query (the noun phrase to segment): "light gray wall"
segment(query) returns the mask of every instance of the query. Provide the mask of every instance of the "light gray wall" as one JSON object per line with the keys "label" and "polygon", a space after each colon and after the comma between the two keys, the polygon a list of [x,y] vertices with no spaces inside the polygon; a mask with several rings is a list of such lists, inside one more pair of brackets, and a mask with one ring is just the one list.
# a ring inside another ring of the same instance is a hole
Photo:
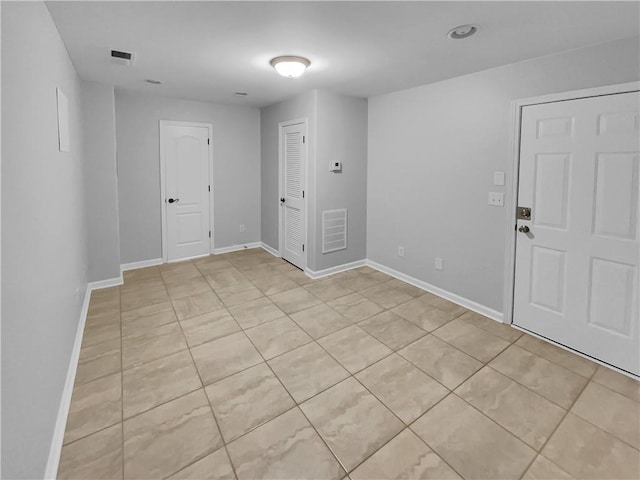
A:
{"label": "light gray wall", "polygon": [[82,81],[82,111],[84,140],[85,188],[88,228],[89,280],[94,281],[117,278],[120,276],[120,258],[116,153],[115,122],[114,90],[112,86],[94,82]]}
{"label": "light gray wall", "polygon": [[[87,282],[86,218],[83,179],[83,155],[79,80],[45,4],[41,2],[2,2],[2,325],[2,478],[43,478]],[[56,87],[61,88],[69,100],[71,153],[58,152]]]}
{"label": "light gray wall", "polygon": [[[499,311],[504,307],[502,295],[505,231],[507,223],[512,222],[513,212],[487,205],[488,192],[505,190],[492,184],[494,171],[505,171],[511,159],[511,100],[583,88],[633,81],[639,78],[639,38],[631,38],[506,66],[437,83],[369,99],[368,216],[367,254],[369,259]],[[444,270],[440,272],[433,269],[434,256],[444,258]],[[396,255],[399,244],[405,247],[405,256],[401,258]]]}
{"label": "light gray wall", "polygon": [[308,263],[313,262],[313,252],[315,252],[315,202],[314,175],[316,140],[316,111],[317,91],[314,90],[285,101],[261,109],[261,225],[262,242],[279,251],[279,199],[281,195],[279,191],[279,123],[305,118],[308,120],[308,136],[307,149],[309,193],[307,205],[308,223],[309,228],[308,237],[309,241],[308,250]]}
{"label": "light gray wall", "polygon": [[[122,263],[162,258],[161,227],[159,137],[159,120],[170,120],[213,123],[214,186],[214,239],[215,249],[260,241],[260,111],[255,108],[190,101],[133,93],[117,88],[115,92],[119,214],[120,222],[120,250]],[[239,224],[245,224],[245,233],[239,233]]]}
{"label": "light gray wall", "polygon": [[[366,207],[367,103],[365,99],[335,94],[325,91],[314,90],[288,100],[263,108],[261,112],[261,129],[262,241],[274,249],[279,250],[279,214],[281,193],[279,189],[279,123],[305,118],[308,122],[307,149],[308,154],[307,237],[307,266],[312,272],[366,258]],[[322,254],[322,210],[348,208],[348,250]],[[329,163],[333,160],[343,161],[344,169],[342,174],[329,173]]]}
{"label": "light gray wall", "polygon": [[[316,241],[315,270],[321,270],[366,258],[367,144],[367,99],[335,94],[320,90],[317,94],[317,135],[315,189],[316,193]],[[322,212],[329,209],[348,208],[348,249],[322,254]],[[329,171],[329,164],[334,161],[340,161],[344,164],[342,173],[333,173]]]}

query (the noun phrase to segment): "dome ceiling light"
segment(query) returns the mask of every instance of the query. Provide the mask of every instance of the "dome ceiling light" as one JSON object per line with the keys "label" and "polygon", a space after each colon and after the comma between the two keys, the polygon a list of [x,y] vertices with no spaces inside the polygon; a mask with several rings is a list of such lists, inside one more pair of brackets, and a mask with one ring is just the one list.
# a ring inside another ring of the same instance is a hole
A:
{"label": "dome ceiling light", "polygon": [[478,31],[478,27],[474,25],[462,25],[454,28],[448,32],[447,36],[451,39],[464,39],[469,37],[473,35]]}
{"label": "dome ceiling light", "polygon": [[310,65],[310,61],[304,57],[294,56],[280,56],[271,60],[270,63],[280,75],[290,78],[296,78],[301,76]]}

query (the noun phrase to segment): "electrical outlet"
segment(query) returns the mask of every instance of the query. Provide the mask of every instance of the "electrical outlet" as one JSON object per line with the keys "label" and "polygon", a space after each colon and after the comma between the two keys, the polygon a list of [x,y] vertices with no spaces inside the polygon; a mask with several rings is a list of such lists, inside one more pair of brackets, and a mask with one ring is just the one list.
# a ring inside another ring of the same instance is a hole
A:
{"label": "electrical outlet", "polygon": [[489,192],[488,199],[488,204],[492,206],[504,207],[504,194],[500,192]]}
{"label": "electrical outlet", "polygon": [[400,246],[398,248],[398,256],[403,257],[404,257],[404,247]]}
{"label": "electrical outlet", "polygon": [[244,224],[240,224],[239,229],[239,230],[241,233],[245,232],[245,226]]}
{"label": "electrical outlet", "polygon": [[437,270],[442,271],[443,269],[443,259],[441,258],[436,257],[434,260],[434,268]]}

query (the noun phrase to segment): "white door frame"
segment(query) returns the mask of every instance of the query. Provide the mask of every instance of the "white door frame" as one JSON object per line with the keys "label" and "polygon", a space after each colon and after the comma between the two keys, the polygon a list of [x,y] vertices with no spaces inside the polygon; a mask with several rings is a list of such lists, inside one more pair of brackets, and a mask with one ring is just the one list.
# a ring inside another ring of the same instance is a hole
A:
{"label": "white door frame", "polygon": [[284,168],[283,129],[286,127],[301,124],[305,126],[307,140],[303,145],[306,151],[305,157],[306,161],[304,183],[305,199],[305,228],[304,245],[307,247],[305,251],[303,271],[306,271],[309,247],[308,240],[308,224],[309,212],[308,205],[309,193],[308,188],[309,166],[309,148],[308,150],[309,138],[308,119],[305,117],[278,123],[278,163],[279,167],[278,172],[278,233],[279,241],[278,252],[281,258],[284,247],[284,239],[282,233],[283,221],[282,208],[279,199],[284,196],[284,187],[282,179]]}
{"label": "white door frame", "polygon": [[[165,201],[166,197],[165,187],[166,165],[162,139],[162,127],[171,126],[200,127],[207,128],[210,141],[208,146],[209,162],[209,183],[211,190],[209,197],[209,226],[212,234],[209,240],[209,254],[214,253],[214,238],[215,234],[214,227],[214,196],[213,147],[213,124],[209,123],[192,122],[165,120],[159,121],[160,174],[160,199],[161,207],[162,255],[163,263],[168,263],[167,239],[166,222],[167,206]],[[188,259],[180,259],[179,262]]]}
{"label": "white door frame", "polygon": [[[506,191],[507,203],[506,201],[508,219],[506,227],[505,258],[503,323],[513,324],[513,316],[515,285],[515,265],[516,243],[515,217],[518,199],[520,148],[520,136],[522,109],[526,106],[600,96],[633,92],[640,90],[640,82],[629,82],[631,83],[618,84],[571,91],[517,100],[512,102],[512,127],[511,142],[512,160],[507,166],[507,178],[512,180],[507,185]],[[609,364],[604,364],[610,368]]]}

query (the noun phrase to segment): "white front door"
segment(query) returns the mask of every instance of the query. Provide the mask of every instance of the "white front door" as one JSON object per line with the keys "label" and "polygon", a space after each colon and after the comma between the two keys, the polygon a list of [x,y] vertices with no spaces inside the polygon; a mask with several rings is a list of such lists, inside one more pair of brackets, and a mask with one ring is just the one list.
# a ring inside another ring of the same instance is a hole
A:
{"label": "white front door", "polygon": [[631,373],[640,374],[640,321],[638,308],[639,222],[639,93],[633,92],[527,106],[522,109],[518,206],[531,208],[531,220],[517,220],[516,268],[513,319],[514,324]]}
{"label": "white front door", "polygon": [[301,269],[306,268],[306,180],[307,162],[306,139],[306,123],[297,123],[299,124],[284,126],[281,130],[281,181],[282,195],[280,199],[281,209],[281,226],[280,230],[281,246],[280,254],[283,258]]}
{"label": "white front door", "polygon": [[164,167],[164,197],[166,217],[164,221],[167,262],[209,254],[210,236],[210,199],[209,144],[209,128],[205,126],[193,126],[162,124],[160,130],[162,163]]}

